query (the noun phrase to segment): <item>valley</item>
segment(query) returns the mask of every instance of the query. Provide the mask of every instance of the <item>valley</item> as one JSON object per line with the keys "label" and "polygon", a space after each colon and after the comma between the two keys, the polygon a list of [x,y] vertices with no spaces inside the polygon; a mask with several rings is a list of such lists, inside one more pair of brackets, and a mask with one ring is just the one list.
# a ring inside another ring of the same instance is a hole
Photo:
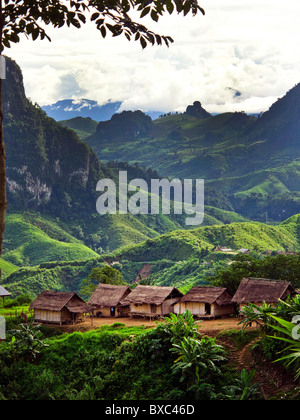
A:
{"label": "valley", "polygon": [[[8,71],[4,94],[5,119],[4,124],[7,148],[8,213],[2,258],[2,284],[19,295],[27,291],[35,295],[45,288],[80,291],[81,284],[95,266],[116,260],[127,283],[133,283],[145,265],[149,265],[150,281],[163,285],[173,285],[187,291],[193,284],[208,284],[208,279],[233,261],[239,248],[247,248],[252,253],[300,251],[299,229],[299,145],[297,141],[299,85],[292,89],[260,117],[250,116],[243,113],[228,113],[211,116],[198,101],[187,108],[184,114],[163,115],[155,121],[140,111],[128,111],[113,115],[110,120],[97,122],[86,115],[58,122],[50,118],[37,105],[33,105],[26,97],[20,68],[12,60],[8,60]],[[138,178],[148,181],[163,178],[205,178],[205,214],[203,224],[197,229],[185,226],[185,215],[131,215],[99,215],[96,211],[97,192],[95,187],[100,178],[111,178],[118,184],[119,171],[128,171],[128,181]],[[233,255],[216,252],[216,247],[233,248]]]}
{"label": "valley", "polygon": [[[43,292],[77,292],[87,301],[100,279],[91,275],[104,269],[114,273],[126,289],[142,285],[169,286],[186,295],[194,286],[223,288],[233,295],[244,278],[272,279],[285,281],[300,289],[300,175],[299,122],[300,85],[296,86],[261,116],[236,113],[209,115],[198,101],[187,107],[185,113],[163,115],[155,120],[140,111],[126,111],[101,122],[85,115],[62,121],[62,113],[57,114],[58,122],[26,97],[20,67],[9,59],[4,94],[4,128],[7,152],[7,182],[8,208],[1,260],[1,284],[11,295],[1,312],[9,324],[9,341],[0,343],[0,399],[34,399],[86,399],[195,399],[221,399],[300,398],[293,376],[298,364],[291,372],[273,363],[282,348],[269,341],[274,322],[268,306],[248,310],[250,330],[242,329],[240,319],[233,314],[228,318],[196,322],[189,312],[156,323],[146,320],[103,318],[86,318],[79,324],[56,327],[43,326],[42,331],[34,332],[41,327],[23,322],[30,319],[29,304]],[[96,210],[98,180],[108,178],[118,186],[119,171],[128,172],[128,185],[132,179],[185,179],[200,178],[205,180],[204,222],[198,227],[185,226],[186,214],[98,214]],[[292,314],[299,312],[299,295],[291,301],[277,304],[276,313],[285,327]],[[35,360],[30,359],[32,348],[10,334],[47,342]],[[190,364],[181,363],[182,354],[196,356]],[[88,109],[92,103],[86,100],[71,104]],[[212,360],[212,371],[204,364]],[[197,369],[187,371],[194,363]]]}

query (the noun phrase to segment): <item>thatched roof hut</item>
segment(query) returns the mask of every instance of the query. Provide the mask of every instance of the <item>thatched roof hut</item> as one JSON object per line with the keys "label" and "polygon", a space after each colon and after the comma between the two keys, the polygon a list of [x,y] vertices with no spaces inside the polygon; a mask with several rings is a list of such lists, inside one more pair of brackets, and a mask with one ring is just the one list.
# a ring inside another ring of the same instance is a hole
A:
{"label": "thatched roof hut", "polygon": [[47,291],[43,291],[32,303],[30,306],[30,310],[34,310],[35,320],[39,322],[54,323],[73,323],[77,322],[82,314],[85,313],[90,312],[90,309],[83,299],[75,292],[65,292]]}
{"label": "thatched roof hut", "polygon": [[228,315],[234,313],[234,306],[231,301],[233,296],[228,292],[226,288],[216,287],[199,287],[195,286],[174,305],[174,312],[180,314],[185,312],[188,310],[195,316],[201,318],[218,317]]}
{"label": "thatched roof hut", "polygon": [[129,309],[129,305],[121,305],[120,301],[128,296],[131,291],[130,287],[125,285],[117,285],[103,284],[99,284],[90,299],[89,304],[101,310],[96,312],[98,315],[107,316],[127,316]]}
{"label": "thatched roof hut", "polygon": [[250,303],[258,304],[262,304],[264,302],[270,304],[277,304],[279,299],[284,300],[290,295],[292,296],[296,294],[294,287],[289,282],[285,281],[273,280],[269,279],[257,278],[244,278],[241,282],[234,296],[233,297],[232,302],[239,304],[241,308],[241,306],[246,305]]}
{"label": "thatched roof hut", "polygon": [[164,316],[173,312],[173,304],[179,300],[183,295],[178,289],[171,287],[149,286],[139,285],[120,303],[130,305],[130,315],[132,316],[155,317]]}
{"label": "thatched roof hut", "polygon": [[4,307],[4,301],[5,297],[11,296],[11,294],[4,288],[0,285],[0,297],[2,297],[3,301],[3,309]]}

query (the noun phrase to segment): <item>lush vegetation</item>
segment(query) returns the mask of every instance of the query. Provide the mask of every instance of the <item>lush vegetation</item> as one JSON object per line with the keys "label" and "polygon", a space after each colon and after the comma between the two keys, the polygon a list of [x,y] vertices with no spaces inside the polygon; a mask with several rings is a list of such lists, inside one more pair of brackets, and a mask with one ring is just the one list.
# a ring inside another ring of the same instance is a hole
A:
{"label": "lush vegetation", "polygon": [[[244,371],[241,375],[227,366],[227,355],[224,347],[216,343],[215,339],[199,336],[195,322],[189,313],[178,317],[173,316],[153,330],[147,330],[143,327],[127,328],[122,323],[90,332],[48,336],[48,331],[40,332],[37,326],[28,325],[13,329],[10,333],[7,341],[0,344],[0,367],[1,371],[0,382],[0,399],[40,400],[85,399],[89,400],[104,399],[125,400],[136,399],[175,400],[198,399],[250,399],[256,396],[254,384]],[[248,378],[247,391],[245,387]]]}
{"label": "lush vegetation", "polygon": [[86,299],[90,298],[93,293],[96,289],[99,283],[103,284],[122,285],[126,285],[123,277],[119,270],[107,265],[103,266],[98,266],[93,268],[87,280],[83,281],[80,293],[81,296]]}
{"label": "lush vegetation", "polygon": [[3,254],[2,255],[3,259],[16,266],[32,266],[46,262],[61,260],[69,261],[76,260],[85,260],[99,255],[86,246],[79,240],[73,237],[61,228],[55,223],[40,217],[27,214],[11,214],[7,216],[6,225]]}
{"label": "lush vegetation", "polygon": [[210,280],[211,284],[219,286],[227,287],[229,291],[234,293],[237,289],[239,284],[243,277],[248,278],[250,277],[283,280],[290,282],[298,289],[300,286],[300,253],[296,255],[281,255],[267,256],[263,258],[241,255],[237,257],[235,263],[222,269],[214,276]]}
{"label": "lush vegetation", "polygon": [[[222,342],[231,339],[238,348],[254,340],[256,344],[252,350],[255,354],[259,352],[272,361],[283,364],[295,378],[296,389],[300,370],[299,345],[299,314],[299,296],[279,303],[277,307],[248,305],[244,311],[245,318],[241,322],[244,326],[244,330],[223,332],[215,338],[206,337],[199,334],[197,325],[189,312],[178,316],[172,315],[153,329],[148,330],[144,327],[127,327],[123,324],[118,323],[85,333],[62,334],[61,332],[29,323],[19,325],[20,320],[8,320],[9,329],[7,340],[0,343],[0,399],[41,400],[97,400],[101,399],[114,400],[210,400],[233,400],[262,399],[259,386],[255,382],[255,371],[237,370],[228,364],[228,354]],[[247,332],[247,327],[255,322],[261,326],[261,331]]]}
{"label": "lush vegetation", "polygon": [[300,379],[300,336],[299,332],[300,328],[300,295],[296,295],[295,297],[286,299],[286,301],[280,301],[275,308],[265,303],[261,306],[250,304],[244,308],[243,313],[244,317],[241,322],[245,329],[255,323],[260,326],[262,333],[262,339],[257,343],[256,348],[263,352],[268,358],[276,362],[280,362],[294,374],[296,380]]}
{"label": "lush vegetation", "polygon": [[[93,269],[107,263],[114,263],[114,268],[119,270],[127,284],[132,284],[144,267],[148,266],[147,280],[158,285],[179,287],[184,292],[188,291],[193,285],[212,284],[222,284],[234,292],[243,277],[260,277],[291,280],[295,286],[299,287],[299,254],[293,255],[276,255],[278,251],[299,250],[299,215],[296,215],[275,227],[260,223],[235,223],[227,225],[218,225],[203,227],[191,230],[178,230],[167,233],[133,246],[126,246],[117,251],[93,258],[70,261],[60,261],[46,262],[36,266],[14,270],[2,282],[3,286],[17,295],[29,292],[35,295],[46,289],[59,290],[75,290],[80,291],[83,282],[87,279]],[[43,228],[56,245],[58,239],[65,242],[70,241],[80,249],[86,249],[80,241],[67,235],[66,231],[59,229],[56,223],[49,223],[43,218],[28,216],[33,229]],[[20,239],[23,241],[22,250],[24,257],[26,250],[33,249],[38,255],[39,249],[34,241],[27,245],[24,241],[25,235]],[[217,246],[223,246],[231,248],[234,252],[226,253],[216,251]],[[241,255],[237,252],[241,248],[247,248],[251,250],[250,254],[245,256]],[[275,255],[265,255],[266,251]],[[10,254],[19,252],[18,248]]]}

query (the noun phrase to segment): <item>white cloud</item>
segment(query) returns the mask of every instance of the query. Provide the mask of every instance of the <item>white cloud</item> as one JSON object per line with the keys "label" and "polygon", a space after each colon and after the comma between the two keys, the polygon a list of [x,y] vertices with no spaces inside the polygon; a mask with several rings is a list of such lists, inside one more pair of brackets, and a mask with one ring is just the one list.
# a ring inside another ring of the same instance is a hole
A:
{"label": "white cloud", "polygon": [[[27,95],[42,105],[53,103],[60,99],[85,97],[103,103],[109,100],[123,101],[123,109],[161,110],[165,112],[185,109],[187,105],[198,99],[209,112],[220,112],[242,110],[249,112],[265,111],[277,98],[299,82],[300,59],[298,53],[300,45],[299,26],[298,22],[300,9],[299,0],[285,0],[284,5],[278,0],[200,0],[200,4],[206,9],[206,16],[189,17],[165,16],[157,24],[147,19],[144,23],[159,33],[171,35],[176,41],[169,47],[149,47],[143,51],[138,43],[119,38],[102,38],[90,24],[80,30],[66,28],[51,31],[52,43],[46,41],[33,43],[24,39],[8,52],[21,66],[23,70]],[[234,96],[234,90],[241,92],[240,96]]]}

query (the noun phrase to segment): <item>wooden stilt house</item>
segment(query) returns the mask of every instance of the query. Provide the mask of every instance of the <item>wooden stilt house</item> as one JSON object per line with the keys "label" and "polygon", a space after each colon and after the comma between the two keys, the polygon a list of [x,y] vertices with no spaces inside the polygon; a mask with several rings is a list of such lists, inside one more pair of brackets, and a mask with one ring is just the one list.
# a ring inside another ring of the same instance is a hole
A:
{"label": "wooden stilt house", "polygon": [[84,313],[89,313],[90,309],[83,299],[75,292],[66,292],[44,291],[32,302],[29,309],[34,311],[35,321],[45,323],[53,323],[61,325],[65,323],[76,323],[82,319]]}
{"label": "wooden stilt house", "polygon": [[174,311],[174,307],[173,304],[179,300],[183,295],[178,289],[171,287],[149,286],[138,285],[126,298],[121,301],[123,305],[125,304],[130,306],[129,316],[134,317],[143,317],[156,318],[168,315]]}
{"label": "wooden stilt house", "polygon": [[227,290],[226,288],[214,287],[194,287],[174,305],[174,312],[177,314],[181,314],[189,310],[194,317],[205,319],[227,316],[233,314],[235,310],[235,306],[231,303],[232,295]]}
{"label": "wooden stilt house", "polygon": [[124,285],[99,284],[97,288],[89,300],[89,304],[95,308],[96,314],[97,316],[110,317],[124,317],[128,316],[129,312],[129,305],[123,305],[119,302],[124,299],[130,294],[131,290],[128,286]]}
{"label": "wooden stilt house", "polygon": [[279,299],[284,300],[289,296],[294,296],[296,292],[293,286],[289,282],[276,280],[257,278],[244,278],[241,282],[234,296],[233,297],[232,302],[238,304],[241,311],[245,305],[252,303],[260,307],[264,302],[268,304],[275,305],[277,304]]}

